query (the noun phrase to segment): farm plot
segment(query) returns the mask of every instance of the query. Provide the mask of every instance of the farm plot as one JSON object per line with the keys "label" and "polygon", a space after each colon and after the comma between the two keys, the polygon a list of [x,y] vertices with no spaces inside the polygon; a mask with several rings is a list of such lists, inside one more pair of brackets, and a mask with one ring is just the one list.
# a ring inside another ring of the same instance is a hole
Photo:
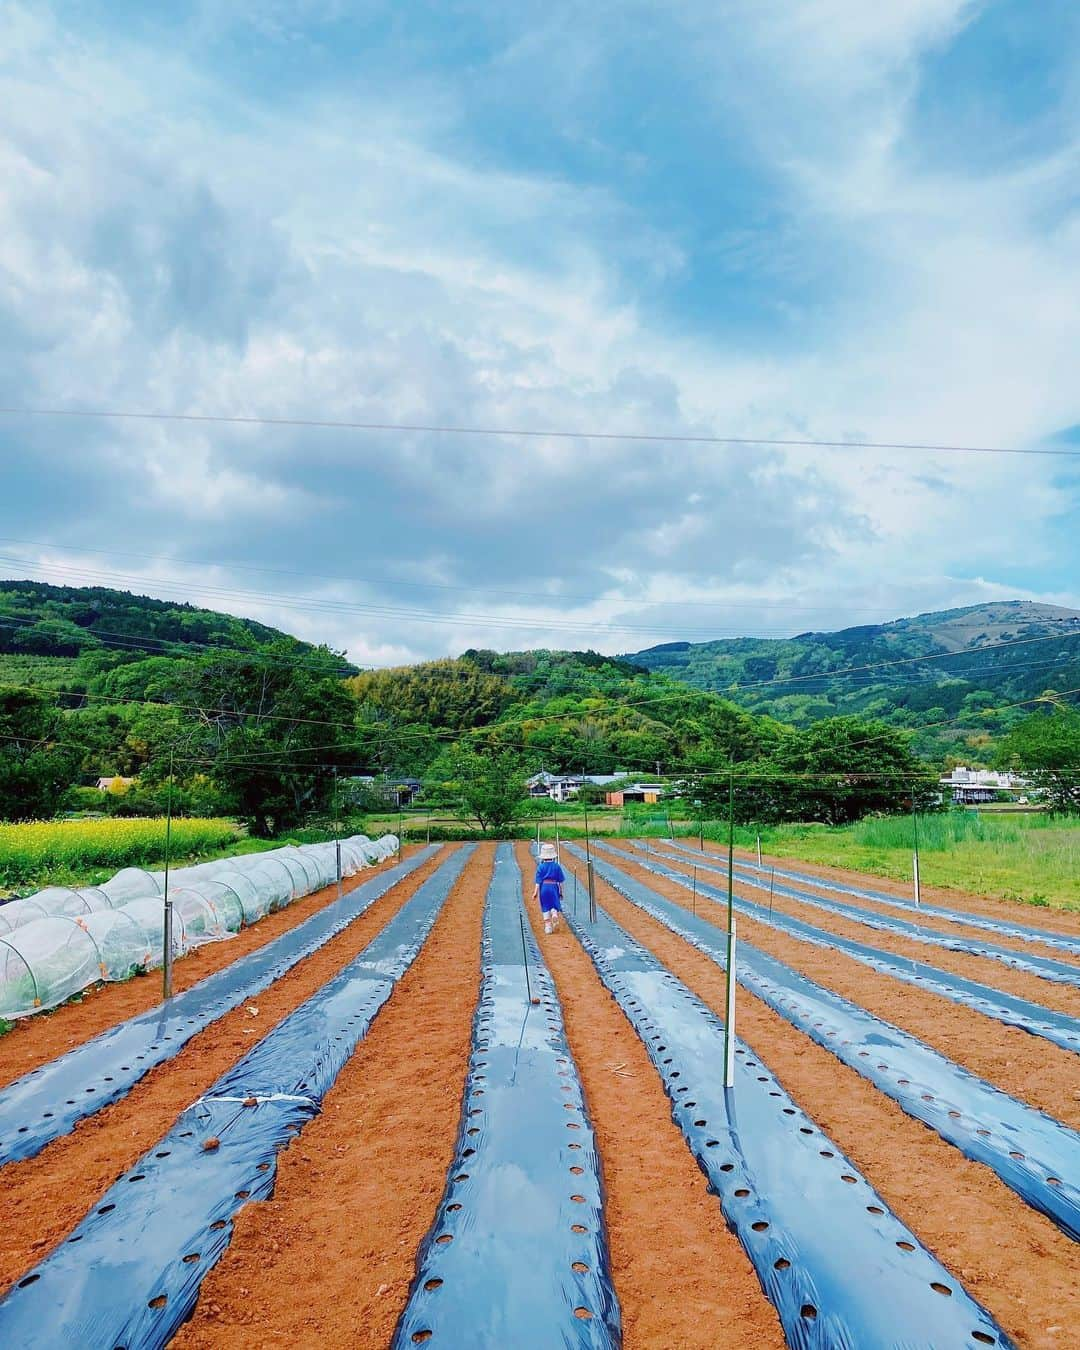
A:
{"label": "farm plot", "polygon": [[28,1347],[73,1343],[128,1345],[164,1344],[191,1312],[201,1281],[228,1244],[231,1218],[248,1199],[266,1196],[272,1188],[277,1151],[314,1116],[349,1055],[417,955],[470,852],[460,849],[416,894],[361,955],[276,1028],[181,1116],[153,1151],[122,1177],[70,1236],[0,1301],[0,1341]]}
{"label": "farm plot", "polygon": [[[770,1007],[892,1097],[904,1109],[972,1157],[990,1166],[1007,1185],[1061,1226],[1070,1237],[1080,1238],[1080,1186],[1072,1178],[1080,1177],[1080,1135],[978,1079],[905,1033],[743,942],[738,978]],[[694,914],[688,915],[614,867],[597,862],[599,873],[626,897],[723,966],[722,939],[715,926]]]}
{"label": "farm plot", "polygon": [[976,934],[953,935],[921,921],[921,914],[914,919],[904,919],[820,896],[766,879],[762,873],[739,870],[739,880],[743,884],[796,901],[803,905],[853,921],[870,929],[905,938],[916,943],[999,961],[1010,968],[1039,976],[1045,980],[1080,988],[1080,967],[1065,960],[1043,955],[1031,949],[1030,943],[1005,944],[1006,933],[999,934],[1001,941],[991,942]]}
{"label": "farm plot", "polygon": [[[768,870],[770,874],[803,887],[809,886],[824,892],[848,896],[911,914],[916,912],[923,918],[937,919],[963,927],[975,928],[1000,936],[1013,937],[1028,942],[1036,942],[1080,957],[1080,938],[1073,934],[1033,926],[1012,916],[992,916],[957,907],[924,902],[917,907],[912,896],[902,897],[894,893],[871,888],[854,880],[831,880],[827,877],[770,866]],[[703,858],[700,852],[673,840],[669,848],[699,861]]]}
{"label": "farm plot", "polygon": [[[75,889],[55,886],[0,906],[0,1019],[18,1019],[54,1008],[98,981],[121,981],[152,968],[164,959],[166,876],[128,866],[100,886]],[[218,860],[174,870],[169,898],[171,956],[181,957],[209,942],[225,939],[270,913],[328,885],[331,881],[387,859],[399,850],[397,838],[388,835],[377,841],[359,835],[331,845],[290,846],[242,858]]]}
{"label": "farm plot", "polygon": [[[795,915],[748,903],[740,897],[737,909],[757,922],[811,944],[841,951],[882,974],[929,990],[963,1006],[977,1010],[1010,1026],[1017,1027],[1072,1052],[1080,1052],[1080,1027],[1074,1017],[910,957],[901,958],[888,951],[845,936],[834,929],[825,932]],[[686,875],[663,863],[664,854],[654,855],[650,849],[640,862],[648,871],[686,885]],[[715,886],[704,883],[698,888],[695,880],[692,889],[707,899],[721,901],[725,897]],[[596,845],[606,856],[619,857],[619,851]],[[720,869],[706,868],[710,873]]]}
{"label": "farm plot", "polygon": [[[973,1022],[1005,1080],[1008,1060],[1029,1049],[1044,1066],[1075,1073],[1075,1051],[952,997],[960,977],[942,970],[922,987],[899,982],[887,943],[877,964],[759,923],[741,953],[736,1085],[723,1089],[724,978],[718,906],[698,889],[695,915],[683,871],[635,853],[595,855],[598,909],[550,936],[538,936],[526,847],[479,845],[416,855],[309,918],[194,994],[180,1012],[201,1020],[177,1054],[159,1058],[163,1036],[134,1047],[147,1056],[125,1093],[0,1172],[8,1199],[0,1261],[0,1339],[22,1345],[246,1347],[251,1345],[410,1346],[779,1346],[1065,1347],[1080,1316],[1075,1274],[1080,1165],[1067,1076],[1060,1087],[986,1080],[966,1055],[941,1049]],[[995,965],[1004,980],[1025,980],[1024,994],[984,986],[1010,1014],[1025,997],[1043,1022],[1032,988],[1059,997],[1056,984]],[[875,1010],[884,989],[943,1027],[926,1038]],[[90,1048],[29,1079],[64,1090],[73,1067],[91,1065]],[[152,1032],[152,1018],[116,1024],[116,1041]],[[582,876],[580,857],[564,845],[563,866]],[[789,958],[796,950],[816,965],[812,976]]]}

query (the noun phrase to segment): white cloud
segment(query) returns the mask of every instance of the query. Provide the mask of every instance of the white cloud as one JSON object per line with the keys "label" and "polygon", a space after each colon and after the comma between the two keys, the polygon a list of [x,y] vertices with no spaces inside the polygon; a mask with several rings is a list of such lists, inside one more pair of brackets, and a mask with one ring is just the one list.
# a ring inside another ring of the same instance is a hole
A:
{"label": "white cloud", "polygon": [[[168,54],[80,42],[24,8],[9,11],[0,138],[0,352],[11,351],[4,401],[407,422],[1022,444],[1076,420],[1080,240],[1065,197],[1075,161],[1066,151],[995,177],[939,173],[909,154],[907,116],[923,57],[960,31],[977,7],[952,0],[870,7],[847,0],[680,8],[697,63],[716,72],[717,116],[735,122],[779,176],[793,231],[849,242],[859,284],[830,300],[826,342],[764,357],[649,316],[634,271],[663,283],[691,267],[683,245],[605,187],[489,166],[439,149],[415,112],[336,93],[294,110],[254,106]],[[11,427],[3,454],[34,454],[42,481],[79,459],[86,514],[59,519],[36,502],[37,536],[98,544],[118,532],[137,551],[248,560],[318,573],[452,582],[467,590],[422,592],[360,582],[330,590],[330,601],[494,615],[445,626],[327,607],[325,586],[312,580],[310,611],[242,592],[274,586],[273,577],[237,579],[218,603],[349,647],[356,659],[382,661],[470,645],[525,645],[528,641],[634,648],[677,627],[792,631],[1013,592],[992,579],[1008,563],[1043,558],[1045,522],[1071,507],[1049,461],[845,451],[832,454],[549,440],[522,443],[136,424]],[[640,609],[640,601],[780,598],[808,611],[713,611]],[[603,594],[603,602],[500,603],[498,589]],[[273,22],[286,37],[300,21],[282,5]],[[770,246],[751,235],[751,268]]]}

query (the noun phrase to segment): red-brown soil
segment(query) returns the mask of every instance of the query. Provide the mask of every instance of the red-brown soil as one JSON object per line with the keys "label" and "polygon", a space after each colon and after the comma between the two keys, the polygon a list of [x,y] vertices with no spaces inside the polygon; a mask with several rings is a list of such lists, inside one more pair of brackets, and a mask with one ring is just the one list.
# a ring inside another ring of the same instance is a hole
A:
{"label": "red-brown soil", "polygon": [[[1014,1027],[1009,1028],[981,1014],[926,991],[879,974],[840,952],[827,951],[779,934],[740,915],[737,924],[740,938],[920,1039],[1003,1090],[1045,1111],[1074,1128],[1080,1125],[1080,1098],[1077,1093],[1080,1065],[1077,1055]],[[621,869],[659,894],[690,910],[691,898],[681,887],[649,872],[628,859]],[[699,915],[718,925],[726,924],[726,910],[713,902],[703,901],[696,907]]]}
{"label": "red-brown soil", "polygon": [[[599,980],[588,957],[567,929],[545,937],[530,905],[530,917],[557,986],[569,1041],[582,1081],[602,1165],[613,1279],[621,1307],[626,1350],[650,1350],[653,1346],[684,1350],[702,1346],[704,1326],[709,1347],[781,1348],[785,1344],[779,1320],[737,1238],[726,1227],[718,1199],[707,1192],[706,1180],[671,1117],[669,1100],[637,1034]],[[533,863],[524,845],[516,848],[529,896]]]}
{"label": "red-brown soil", "polygon": [[[155,971],[147,976],[120,983],[93,986],[80,1001],[62,1005],[55,1010],[19,1020],[11,1031],[0,1037],[0,1086],[7,1083],[123,1021],[161,1002],[161,974]],[[336,882],[268,916],[224,942],[208,943],[176,962],[174,969],[174,991],[179,993],[292,928],[337,898]],[[394,863],[382,863],[347,880],[342,886],[346,894]],[[403,846],[403,858],[417,851],[418,846]]]}
{"label": "red-brown soil", "polygon": [[151,1070],[126,1097],[79,1123],[73,1133],[56,1140],[36,1156],[1,1170],[4,1222],[0,1227],[0,1290],[19,1277],[71,1229],[119,1176],[170,1128],[177,1116],[290,1012],[319,989],[371,941],[439,863],[439,856],[408,876],[339,935],[303,961],[253,1001],[230,1012],[195,1036],[174,1059]]}
{"label": "red-brown soil", "polygon": [[237,1217],[231,1246],[204,1283],[195,1314],[171,1344],[220,1350],[258,1346],[335,1346],[385,1350],[406,1299],[418,1245],[431,1224],[443,1191],[457,1133],[479,984],[481,916],[494,856],[482,846],[461,875],[424,947],[325,1098],[322,1112],[279,1157],[275,1190],[269,1201],[248,1205]]}
{"label": "red-brown soil", "polygon": [[[1080,1291],[1076,1279],[1076,1246],[1047,1219],[1030,1208],[983,1166],[969,1161],[932,1131],[907,1115],[871,1085],[754,998],[743,994],[739,1004],[739,1033],[797,1101],[858,1167],[900,1218],[908,1224],[1019,1345],[1037,1350],[1061,1350],[1071,1344],[1080,1321]],[[614,918],[648,947],[701,998],[722,1016],[724,1005],[724,976],[719,967],[597,880],[598,899]]]}

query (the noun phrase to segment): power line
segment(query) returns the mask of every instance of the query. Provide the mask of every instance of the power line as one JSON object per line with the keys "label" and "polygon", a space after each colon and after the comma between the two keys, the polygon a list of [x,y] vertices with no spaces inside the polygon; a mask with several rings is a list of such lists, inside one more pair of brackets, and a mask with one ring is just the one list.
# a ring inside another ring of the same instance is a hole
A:
{"label": "power line", "polygon": [[[439,624],[455,627],[469,624],[528,633],[539,631],[582,634],[602,633],[629,634],[640,637],[685,637],[688,633],[705,640],[716,639],[716,629],[666,628],[583,619],[575,621],[509,615],[464,613],[456,610],[444,612],[392,605],[333,600],[324,598],[262,592],[202,584],[153,580],[155,590],[187,596],[194,594],[208,596],[219,602],[258,602],[310,612],[315,611],[336,615],[406,620],[411,623]],[[0,557],[0,564],[9,570],[30,569],[67,577],[73,573],[84,578],[131,581],[131,574],[79,566],[71,568],[7,555]],[[557,604],[559,599],[552,597],[548,603]],[[731,636],[748,636],[742,632]]]}
{"label": "power line", "polygon": [[378,422],[253,415],[202,414],[103,409],[0,407],[0,415],[35,418],[74,418],[248,426],[489,437],[709,445],[741,447],[896,450],[917,452],[1030,455],[1060,457],[1080,457],[1080,447],[1019,447],[856,440],[831,440],[802,438],[737,437],[702,434],[601,431],[589,430],[506,428],[441,424]]}
{"label": "power line", "polygon": [[[68,689],[61,686],[36,684],[30,680],[19,686],[58,697],[78,698],[110,705],[117,704],[171,708],[208,717],[286,722],[292,725],[314,725],[355,732],[364,729],[355,723],[253,712],[237,709],[189,704],[163,699]],[[409,737],[458,740],[474,732],[496,732],[504,728],[519,727],[525,722],[531,730],[537,724],[586,718],[597,709],[544,714],[491,722],[479,727],[441,730],[387,727],[387,733],[398,739]],[[600,701],[618,710],[674,700],[723,698],[723,692],[695,689],[687,684],[639,700],[623,700],[612,694],[587,695],[593,702]],[[957,653],[932,654],[831,672],[828,676],[784,677],[732,687],[736,689],[758,688],[810,679],[837,678],[851,674],[863,674],[879,669],[961,655]],[[988,646],[978,651],[1056,640],[1060,634],[1049,638],[1022,639]],[[906,730],[920,732],[939,724],[926,723]],[[1000,709],[975,709],[971,715],[987,715]],[[528,748],[528,741],[519,743],[521,748]],[[1054,662],[1034,663],[1053,666]]]}
{"label": "power line", "polygon": [[[390,577],[346,576],[316,573],[297,569],[274,568],[229,561],[181,558],[130,551],[0,536],[0,542],[80,554],[91,553],[109,557],[128,557],[166,564],[299,577],[319,581],[377,586],[389,586],[473,594],[479,593],[516,599],[538,600],[551,604],[567,602],[594,603],[617,603],[638,608],[670,607],[675,608],[778,610],[785,612],[833,613],[837,606],[810,606],[758,601],[651,600],[631,597],[561,592],[531,592],[489,587],[458,585],[433,581],[414,581]],[[843,608],[850,613],[880,613],[883,606],[847,606]],[[121,573],[138,582],[156,584],[156,579]]]}

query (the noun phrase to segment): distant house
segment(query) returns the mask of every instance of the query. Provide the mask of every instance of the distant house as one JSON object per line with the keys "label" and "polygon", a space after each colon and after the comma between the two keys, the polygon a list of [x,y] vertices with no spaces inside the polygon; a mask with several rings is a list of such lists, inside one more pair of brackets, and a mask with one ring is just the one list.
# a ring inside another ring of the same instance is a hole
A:
{"label": "distant house", "polygon": [[576,797],[585,785],[593,785],[602,787],[625,778],[625,774],[620,773],[603,775],[559,775],[541,771],[526,780],[526,788],[530,798],[547,797],[560,804]]}
{"label": "distant house", "polygon": [[399,808],[410,805],[421,793],[423,785],[420,779],[409,777],[391,777],[387,779],[386,786],[391,798]]}
{"label": "distant house", "polygon": [[953,801],[958,804],[971,805],[982,804],[994,801],[1002,794],[1025,791],[1029,787],[1028,781],[1010,773],[956,766],[949,775],[940,777],[939,782],[945,792],[951,791]]}
{"label": "distant house", "polygon": [[134,777],[118,775],[97,778],[96,785],[97,789],[102,792],[122,793],[127,791],[135,781]]}
{"label": "distant house", "polygon": [[656,804],[660,801],[666,787],[659,783],[652,783],[634,782],[616,790],[610,791],[606,794],[606,801],[609,806],[622,807],[630,803]]}

